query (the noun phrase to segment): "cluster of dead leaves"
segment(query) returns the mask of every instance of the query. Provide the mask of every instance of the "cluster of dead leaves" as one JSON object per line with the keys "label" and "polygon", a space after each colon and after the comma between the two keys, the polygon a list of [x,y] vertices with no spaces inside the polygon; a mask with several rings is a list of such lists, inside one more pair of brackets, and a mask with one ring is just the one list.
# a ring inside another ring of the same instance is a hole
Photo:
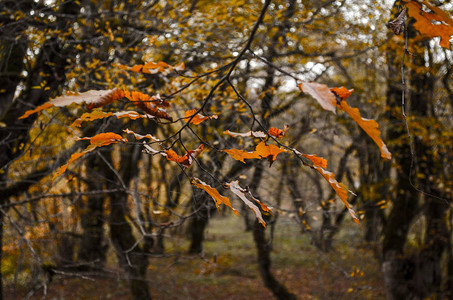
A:
{"label": "cluster of dead leaves", "polygon": [[[254,213],[260,223],[265,227],[266,223],[263,218],[261,210],[266,212],[271,213],[272,209],[253,196],[249,190],[248,187],[244,188],[240,186],[238,181],[233,181],[228,183],[224,184],[224,187],[229,190],[233,193],[249,207]],[[227,197],[222,195],[214,188],[197,178],[193,178],[192,184],[198,188],[202,189],[208,193],[213,199],[215,203],[217,208],[219,208],[219,204],[223,204],[231,208],[236,215],[239,215],[238,211],[232,207],[230,199]]]}
{"label": "cluster of dead leaves", "polygon": [[68,92],[63,96],[57,97],[42,105],[35,108],[35,109],[26,111],[19,119],[26,118],[45,109],[52,107],[62,107],[74,104],[84,104],[90,110],[96,108],[102,107],[122,98],[126,98],[133,104],[144,111],[148,115],[141,115],[134,111],[127,111],[114,114],[112,113],[104,113],[95,111],[84,115],[83,119],[77,120],[74,126],[78,126],[82,121],[98,119],[113,115],[120,117],[128,117],[137,118],[142,117],[161,118],[171,121],[173,120],[166,110],[170,106],[168,102],[161,99],[159,95],[151,96],[140,92],[115,89],[109,90],[92,90],[81,93]]}
{"label": "cluster of dead leaves", "polygon": [[375,121],[361,117],[359,110],[356,108],[350,107],[346,101],[347,98],[352,94],[353,90],[349,90],[343,87],[337,88],[338,87],[330,88],[326,85],[313,82],[303,82],[299,84],[299,88],[301,91],[310,95],[317,100],[320,105],[326,110],[336,113],[337,108],[345,112],[367,133],[378,146],[382,157],[390,160],[392,156],[387,147],[380,137],[379,124]]}

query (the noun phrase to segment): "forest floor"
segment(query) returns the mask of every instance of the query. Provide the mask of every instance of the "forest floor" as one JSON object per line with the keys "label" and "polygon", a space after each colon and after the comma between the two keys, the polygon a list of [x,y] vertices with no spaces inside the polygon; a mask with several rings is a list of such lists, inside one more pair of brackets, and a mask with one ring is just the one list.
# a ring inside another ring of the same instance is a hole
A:
{"label": "forest floor", "polygon": [[[171,300],[176,299],[258,299],[262,300],[273,299],[272,295],[264,286],[258,272],[256,261],[256,252],[251,232],[245,232],[243,220],[235,216],[213,218],[208,229],[203,256],[191,256],[184,253],[189,243],[183,238],[178,238],[173,235],[166,240],[166,256],[151,256],[148,276],[150,289],[153,299]],[[386,299],[380,269],[370,247],[362,243],[360,227],[353,225],[347,226],[336,237],[333,250],[327,253],[320,252],[310,242],[309,236],[301,233],[296,223],[288,218],[279,218],[274,235],[272,258],[274,276],[300,299]],[[85,277],[75,276],[71,278],[55,276],[46,293],[45,299],[113,299],[118,300],[131,299],[127,284],[118,269],[110,268],[110,276]],[[26,286],[17,290],[15,299],[23,299],[25,290],[30,291]],[[41,299],[43,294],[41,289],[30,299]],[[8,296],[12,289],[5,289],[5,299],[14,299]]]}

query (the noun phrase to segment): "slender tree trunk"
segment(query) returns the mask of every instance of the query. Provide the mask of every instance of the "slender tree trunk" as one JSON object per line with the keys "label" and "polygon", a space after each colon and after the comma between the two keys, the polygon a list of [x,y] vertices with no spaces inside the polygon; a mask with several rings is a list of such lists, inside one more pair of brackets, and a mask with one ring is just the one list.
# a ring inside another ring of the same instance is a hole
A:
{"label": "slender tree trunk", "polygon": [[129,223],[126,219],[127,209],[127,194],[115,194],[110,199],[110,204],[111,210],[109,222],[110,226],[110,236],[118,257],[120,265],[126,272],[128,276],[130,290],[134,300],[146,300],[151,299],[148,286],[146,279],[146,273],[148,264],[146,255],[143,252],[140,246],[136,244],[136,240],[133,236],[132,229]]}
{"label": "slender tree trunk", "polygon": [[104,195],[99,196],[91,196],[87,199],[87,203],[83,209],[85,210],[81,217],[81,224],[83,231],[82,237],[78,254],[78,259],[80,262],[87,263],[89,267],[102,267],[105,262],[105,255],[106,247],[104,243],[104,228],[103,230],[104,222],[104,212],[103,208],[104,202]]}
{"label": "slender tree trunk", "polygon": [[[145,252],[146,248],[140,244],[134,236],[130,222],[125,217],[129,215],[128,210],[128,194],[126,191],[121,193],[110,194],[110,214],[109,218],[110,236],[113,245],[117,255],[120,267],[125,271],[128,277],[129,285],[131,294],[134,300],[146,300],[151,299],[148,284],[146,279],[148,263],[148,259]],[[133,149],[128,149],[128,151],[122,151],[120,160],[121,162],[120,168],[117,172],[113,172],[113,160],[111,151],[105,159],[104,175],[107,179],[107,182],[117,189],[118,185],[128,189],[132,180],[138,173],[138,166],[141,150],[141,145],[135,145]]]}
{"label": "slender tree trunk", "polygon": [[209,222],[211,215],[215,213],[216,209],[212,204],[211,198],[203,191],[198,189],[194,189],[192,197],[193,209],[197,212],[191,220],[189,227],[190,234],[191,238],[191,243],[189,249],[189,254],[201,254],[203,250],[204,232]]}
{"label": "slender tree trunk", "polygon": [[[86,202],[82,204],[81,210],[83,212],[80,217],[83,231],[82,238],[79,245],[78,260],[83,263],[87,263],[89,267],[102,267],[105,262],[105,253],[107,248],[104,242],[104,195],[98,195],[94,196],[89,196]],[[99,176],[99,168],[103,163],[99,158],[99,156],[93,155],[86,158],[86,163],[89,177],[87,181],[90,189],[93,190],[101,190],[103,186],[102,176]]]}
{"label": "slender tree trunk", "polygon": [[288,300],[292,299],[296,299],[296,296],[288,291],[281,283],[276,280],[271,271],[271,261],[270,254],[271,250],[270,244],[265,235],[265,228],[256,220],[253,227],[253,235],[257,251],[257,256],[259,272],[263,281],[265,285],[274,295],[277,299]]}
{"label": "slender tree trunk", "polygon": [[[278,299],[296,299],[295,295],[289,292],[285,287],[285,286],[276,280],[271,271],[271,243],[266,237],[265,228],[256,219],[253,226],[253,235],[257,251],[257,261],[260,275],[265,285],[274,295]],[[263,172],[263,161],[258,161],[255,166],[255,170],[249,188],[256,197],[257,193],[256,191],[262,178]],[[269,220],[266,220],[267,223]]]}

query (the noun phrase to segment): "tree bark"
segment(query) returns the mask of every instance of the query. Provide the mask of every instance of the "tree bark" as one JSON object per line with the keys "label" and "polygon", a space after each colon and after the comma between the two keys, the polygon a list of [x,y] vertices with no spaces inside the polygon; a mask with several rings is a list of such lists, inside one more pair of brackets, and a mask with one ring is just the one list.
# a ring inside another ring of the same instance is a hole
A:
{"label": "tree bark", "polygon": [[[151,299],[148,284],[146,279],[148,262],[144,247],[140,244],[134,236],[130,221],[127,220],[128,212],[128,193],[125,191],[110,195],[110,213],[109,218],[110,238],[118,258],[119,265],[126,273],[128,278],[131,295],[134,300],[146,300]],[[112,150],[105,158],[105,162],[103,170],[107,183],[113,186],[109,188],[117,188],[118,186],[128,189],[132,178],[136,177],[139,170],[137,166],[140,157],[141,149],[141,145],[135,145],[133,148],[122,152],[120,160],[121,162],[119,171],[113,172],[113,165]]]}
{"label": "tree bark", "polygon": [[[266,238],[265,229],[262,224],[255,220],[253,228],[253,236],[257,251],[257,259],[259,272],[265,285],[274,295],[278,299],[296,299],[296,296],[288,291],[285,286],[276,280],[271,271],[271,242]],[[250,189],[255,196],[258,196],[256,191],[262,178],[263,172],[263,161],[258,161],[255,166],[255,169],[250,186]],[[266,216],[264,216],[266,223],[268,223]]]}
{"label": "tree bark", "polygon": [[[393,207],[384,230],[383,253],[383,271],[389,298],[394,299],[422,299],[427,297],[442,298],[442,285],[443,279],[441,267],[442,257],[449,239],[446,218],[448,207],[448,201],[442,200],[442,194],[431,180],[438,176],[442,176],[442,167],[436,168],[434,153],[430,136],[437,134],[427,122],[425,126],[426,133],[422,135],[412,132],[412,142],[408,137],[405,127],[405,123],[401,121],[400,113],[396,113],[401,105],[401,89],[398,85],[396,78],[389,78],[387,101],[391,111],[396,112],[389,119],[394,122],[389,131],[389,138],[400,142],[393,149],[394,158],[398,164],[396,172],[396,194],[393,200]],[[412,58],[411,65],[415,66],[407,74],[410,90],[406,100],[408,104],[406,113],[410,115],[417,123],[427,119],[433,111],[432,107],[434,100],[434,76],[428,72],[421,72],[417,70],[431,64],[430,60],[424,59],[431,54],[429,44],[425,41],[422,47],[414,48],[418,51]],[[417,216],[422,213],[424,214],[426,222],[424,244],[418,249],[413,249],[409,255],[404,250],[410,226]],[[395,53],[388,53],[390,74],[397,68],[396,57]],[[410,21],[407,30],[409,40],[417,35]],[[421,176],[412,176],[417,173]]]}
{"label": "tree bark", "polygon": [[[78,258],[79,262],[86,264],[87,267],[103,267],[106,259],[105,254],[107,248],[104,242],[104,203],[105,196],[101,194],[102,195],[93,195],[88,197],[86,203],[82,203],[81,211],[83,212],[80,217],[80,223],[83,230],[82,237],[79,246]],[[99,166],[102,166],[103,162],[99,158],[99,156],[91,155],[86,158],[87,173],[89,177],[86,182],[89,186],[90,190],[102,190],[103,186],[102,176],[99,176]]]}

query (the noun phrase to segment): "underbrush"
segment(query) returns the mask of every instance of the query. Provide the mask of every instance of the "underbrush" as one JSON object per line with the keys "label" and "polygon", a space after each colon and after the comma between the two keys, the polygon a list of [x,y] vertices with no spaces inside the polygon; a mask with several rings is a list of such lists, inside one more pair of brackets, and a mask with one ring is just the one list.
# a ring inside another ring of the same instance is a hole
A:
{"label": "underbrush", "polygon": [[[258,272],[256,261],[256,251],[251,232],[245,232],[242,218],[234,216],[213,218],[207,231],[203,254],[198,256],[187,255],[188,241],[181,237],[169,236],[165,240],[166,255],[150,255],[148,277],[152,299],[273,299],[272,295],[264,286]],[[306,233],[302,234],[296,223],[288,218],[280,218],[275,229],[272,257],[274,276],[300,299],[384,299],[385,295],[379,266],[370,249],[361,243],[359,226],[352,224],[344,227],[335,241],[333,250],[327,253],[321,252],[310,243],[310,236]],[[123,273],[111,262],[111,267],[96,276],[88,274],[74,274],[54,275],[52,282],[48,284],[45,299],[131,299]],[[30,290],[29,286],[17,286],[15,299],[22,299]],[[41,299],[43,295],[42,287],[30,299]],[[13,299],[7,294],[13,295],[11,286],[6,286],[6,299]]]}

